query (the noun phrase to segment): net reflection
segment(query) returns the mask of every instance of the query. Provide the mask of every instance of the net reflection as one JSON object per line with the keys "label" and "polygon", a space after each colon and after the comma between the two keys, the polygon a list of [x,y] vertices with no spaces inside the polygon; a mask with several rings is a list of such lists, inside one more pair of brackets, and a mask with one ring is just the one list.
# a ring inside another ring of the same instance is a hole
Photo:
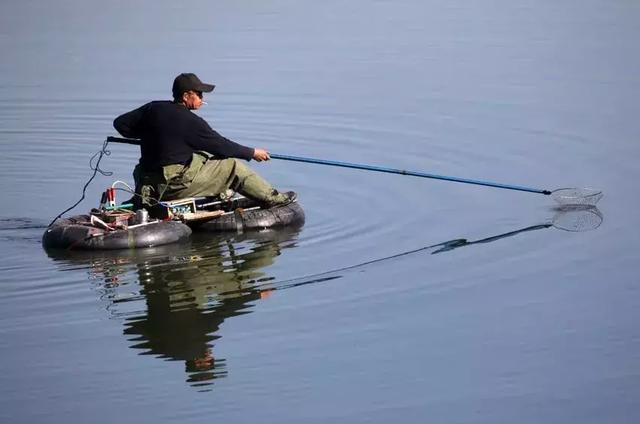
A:
{"label": "net reflection", "polygon": [[124,331],[131,348],[143,355],[148,355],[167,360],[184,362],[187,383],[202,390],[209,390],[214,380],[227,375],[226,360],[215,355],[215,345],[221,337],[219,330],[222,323],[230,317],[251,313],[257,301],[268,297],[272,292],[270,281],[274,279],[264,271],[284,250],[295,247],[299,230],[287,230],[231,235],[225,237],[198,235],[187,245],[172,245],[135,251],[78,253],[74,252],[48,252],[51,257],[75,268],[84,265],[112,316],[123,321]]}
{"label": "net reflection", "polygon": [[378,264],[385,263],[407,256],[425,253],[436,254],[448,252],[467,246],[480,245],[494,242],[526,233],[551,228],[569,232],[583,232],[595,230],[602,224],[604,218],[602,213],[594,206],[580,206],[572,205],[553,208],[554,215],[551,219],[545,222],[490,236],[475,240],[469,240],[465,238],[454,239],[418,248],[340,268],[280,281],[276,282],[271,286],[271,290],[281,290],[313,284],[323,283],[341,278],[351,272],[359,271]]}

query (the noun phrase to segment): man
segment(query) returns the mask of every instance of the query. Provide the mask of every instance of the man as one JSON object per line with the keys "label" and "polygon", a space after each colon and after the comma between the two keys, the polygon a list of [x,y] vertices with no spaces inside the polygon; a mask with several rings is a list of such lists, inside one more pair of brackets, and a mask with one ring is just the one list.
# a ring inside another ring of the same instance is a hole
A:
{"label": "man", "polygon": [[289,203],[295,200],[296,196],[294,192],[280,193],[239,159],[265,161],[270,159],[268,151],[260,148],[250,148],[231,141],[213,130],[204,119],[191,112],[200,108],[203,103],[203,92],[213,92],[214,85],[203,83],[194,73],[183,73],[176,77],[173,84],[173,101],[153,101],[114,119],[114,127],[122,136],[141,139],[141,158],[134,171],[136,192],[142,199],[142,205],[152,205],[158,201],[200,196],[217,196],[230,188],[269,207]]}

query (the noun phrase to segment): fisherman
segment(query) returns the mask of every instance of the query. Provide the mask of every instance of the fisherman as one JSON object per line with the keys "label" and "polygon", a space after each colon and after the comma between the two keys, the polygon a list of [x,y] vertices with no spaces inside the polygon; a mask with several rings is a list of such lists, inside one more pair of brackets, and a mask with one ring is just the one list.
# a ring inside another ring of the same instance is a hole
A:
{"label": "fisherman", "polygon": [[134,177],[138,204],[152,206],[158,201],[200,196],[219,196],[231,189],[259,202],[266,207],[288,204],[296,199],[296,192],[280,193],[239,159],[265,161],[271,159],[266,149],[248,147],[229,140],[211,128],[206,121],[190,111],[199,109],[203,103],[203,93],[211,93],[216,86],[204,83],[194,73],[182,73],[175,78],[172,89],[173,101],[153,101],[114,119],[114,127],[122,136],[141,139],[141,157],[134,171]]}

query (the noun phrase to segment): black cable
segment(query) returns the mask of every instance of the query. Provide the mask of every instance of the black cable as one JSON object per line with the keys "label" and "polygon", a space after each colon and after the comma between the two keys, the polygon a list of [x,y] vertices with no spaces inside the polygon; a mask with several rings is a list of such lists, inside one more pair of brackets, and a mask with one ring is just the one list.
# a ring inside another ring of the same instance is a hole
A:
{"label": "black cable", "polygon": [[[108,138],[104,142],[101,150],[97,152],[90,158],[89,163],[90,168],[94,171],[92,175],[89,179],[85,184],[82,190],[82,195],[80,199],[73,205],[62,212],[54,218],[48,226],[50,227],[58,219],[63,215],[71,210],[81,203],[85,198],[87,188],[92,181],[94,179],[98,172],[105,176],[110,176],[114,173],[109,171],[104,171],[99,168],[99,164],[104,155],[108,156],[112,153],[106,149],[109,142]],[[97,159],[94,167],[93,162],[97,155]]]}

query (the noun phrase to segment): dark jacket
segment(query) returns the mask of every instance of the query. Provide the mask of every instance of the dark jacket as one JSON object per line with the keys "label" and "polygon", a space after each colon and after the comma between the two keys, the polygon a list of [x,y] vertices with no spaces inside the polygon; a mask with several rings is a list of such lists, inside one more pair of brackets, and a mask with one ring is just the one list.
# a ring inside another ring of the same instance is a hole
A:
{"label": "dark jacket", "polygon": [[141,154],[140,165],[146,170],[156,170],[166,165],[188,163],[195,151],[204,151],[220,158],[238,158],[252,160],[254,149],[236,143],[224,137],[212,129],[205,120],[193,113],[183,105],[169,101],[153,101],[118,117],[114,121],[114,127],[122,136],[141,139]]}

